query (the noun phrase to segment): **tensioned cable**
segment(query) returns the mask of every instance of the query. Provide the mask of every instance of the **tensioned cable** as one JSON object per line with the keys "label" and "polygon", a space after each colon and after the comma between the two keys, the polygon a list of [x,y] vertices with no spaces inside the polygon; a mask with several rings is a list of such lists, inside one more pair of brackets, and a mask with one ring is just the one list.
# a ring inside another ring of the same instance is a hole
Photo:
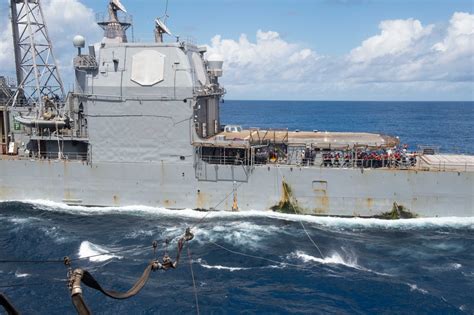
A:
{"label": "tensioned cable", "polygon": [[244,253],[229,249],[224,246],[219,244],[212,241],[207,241],[217,247],[222,249],[233,254],[240,255],[246,257],[262,260],[282,265],[285,265],[308,270],[309,268],[304,265],[301,265],[284,262],[271,259],[259,256]]}
{"label": "tensioned cable", "polygon": [[[321,251],[319,247],[310,235],[302,221],[298,216],[299,216],[295,208],[291,202],[289,202],[289,204],[293,210],[293,211],[297,217],[299,222],[308,238],[314,246],[318,251],[322,259],[324,259],[325,258]],[[290,196],[286,185],[282,185],[285,192],[287,196]],[[278,168],[277,168],[279,173],[282,178],[284,178],[281,173],[280,169]]]}
{"label": "tensioned cable", "polygon": [[[79,257],[70,259],[71,262],[85,260],[106,255],[117,254],[132,251],[138,250],[145,249],[149,247],[147,244],[147,246],[143,245],[144,246],[139,246],[134,248],[130,248],[121,250],[107,252],[105,253],[90,255],[91,256]],[[59,259],[57,260],[0,260],[0,263],[64,263],[64,259]]]}
{"label": "tensioned cable", "polygon": [[193,288],[196,306],[196,311],[197,315],[200,315],[199,303],[196,285],[194,273],[192,264],[193,264],[191,257],[189,242],[187,245],[187,250],[190,268],[193,285]]}
{"label": "tensioned cable", "polygon": [[[46,285],[45,281],[41,283],[28,283],[16,284],[4,285],[0,285],[0,289],[10,288],[21,287],[37,286],[42,285]],[[62,283],[66,283],[67,281],[66,279],[62,280],[53,280],[55,279],[48,281],[48,285],[51,282]]]}
{"label": "tensioned cable", "polygon": [[[212,208],[216,209],[219,206],[233,194],[244,182],[242,182],[238,185],[229,193],[218,203]],[[201,224],[208,215],[212,212],[213,212],[212,210],[208,210],[206,214],[197,222],[193,225],[192,224],[191,229],[194,229],[197,225]]]}

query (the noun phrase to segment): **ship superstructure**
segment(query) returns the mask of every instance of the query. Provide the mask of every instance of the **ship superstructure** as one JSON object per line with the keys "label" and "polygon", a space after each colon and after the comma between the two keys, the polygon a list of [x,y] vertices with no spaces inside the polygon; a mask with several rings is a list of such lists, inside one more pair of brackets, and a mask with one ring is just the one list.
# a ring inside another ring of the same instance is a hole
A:
{"label": "ship superstructure", "polygon": [[223,73],[223,62],[219,56],[207,56],[205,48],[172,37],[168,42],[164,37],[172,33],[163,22],[157,18],[154,43],[129,43],[126,33],[131,21],[120,2],[113,0],[108,5],[108,20],[100,20],[105,36],[98,50],[93,46],[85,47],[85,39],[78,35],[73,41],[79,52],[74,59],[75,87],[66,97],[44,93],[28,97],[19,79],[17,88],[0,79],[0,126],[3,151],[0,163],[0,199],[46,199],[71,204],[109,206],[142,205],[165,207],[174,209],[239,210],[256,209],[286,211],[277,205],[291,203],[293,212],[320,215],[355,216],[380,216],[400,204],[414,216],[473,216],[474,157],[468,156],[439,155],[430,147],[413,154],[400,147],[398,138],[381,134],[250,129],[245,131],[239,126],[222,126],[220,119],[220,101],[226,91],[218,82]]}

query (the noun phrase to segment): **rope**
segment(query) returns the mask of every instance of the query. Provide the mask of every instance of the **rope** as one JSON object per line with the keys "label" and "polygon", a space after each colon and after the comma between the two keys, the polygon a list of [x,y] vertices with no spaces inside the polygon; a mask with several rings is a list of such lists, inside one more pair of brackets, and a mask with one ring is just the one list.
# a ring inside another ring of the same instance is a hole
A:
{"label": "rope", "polygon": [[[23,287],[36,286],[45,285],[45,282],[41,282],[43,283],[27,283],[17,284],[1,285],[0,288],[1,289],[15,288],[19,287]],[[53,282],[58,282],[65,283],[66,281],[67,280],[62,280],[54,279],[50,281]]]}
{"label": "rope", "polygon": [[[322,252],[319,247],[310,235],[307,230],[301,219],[300,220],[299,215],[297,212],[295,208],[291,202],[289,202],[289,204],[293,210],[293,211],[297,217],[299,222],[308,238],[310,241],[312,243],[319,253],[322,259],[324,259],[325,258]],[[289,196],[290,196],[289,192],[286,186],[287,185],[282,185],[286,195]],[[281,176],[280,170],[278,167],[278,171],[280,174]]]}
{"label": "rope", "polygon": [[190,268],[193,285],[193,288],[196,306],[196,311],[197,315],[201,314],[200,313],[198,297],[196,285],[195,278],[193,270],[192,261],[191,256],[189,243],[188,242],[187,250]]}
{"label": "rope", "polygon": [[[233,187],[232,191],[225,196],[222,200],[213,207],[215,209],[219,206],[233,194],[244,182],[241,182],[240,184],[235,187]],[[204,221],[204,219],[213,211],[209,210],[208,210],[206,214],[197,222],[195,224],[191,226],[191,229],[193,229]]]}
{"label": "rope", "polygon": [[167,16],[168,18],[168,10],[169,0],[166,0],[165,13],[164,12],[165,19],[165,23],[166,21]]}
{"label": "rope", "polygon": [[244,253],[232,250],[212,241],[208,241],[210,243],[217,247],[233,254],[240,255],[246,257],[262,260],[277,264],[290,266],[295,267],[301,269],[309,270],[310,268],[306,267],[305,265],[301,265],[284,262],[271,259],[259,256]]}
{"label": "rope", "polygon": [[0,263],[32,263],[30,264],[39,263],[62,263],[65,261],[63,260],[0,260]]}
{"label": "rope", "polygon": [[[44,263],[64,263],[64,257],[63,259],[53,260],[0,260],[0,263],[23,263],[27,264]],[[79,257],[70,259],[71,262],[85,260],[106,255],[122,253],[133,250],[128,248],[130,249],[126,249],[120,250],[107,252],[105,253],[90,255],[91,256]],[[132,249],[134,250],[139,250],[144,249],[148,247],[149,246],[139,246]]]}
{"label": "rope", "polygon": [[300,219],[300,223],[304,231],[311,242],[315,247],[318,251],[322,259],[326,258],[323,256],[322,252],[318,246],[312,238],[306,229],[302,221]]}
{"label": "rope", "polygon": [[[71,259],[72,262],[77,261],[86,260],[92,258],[98,257],[106,255],[122,253],[127,252],[133,250],[139,250],[144,249],[150,247],[147,245],[142,245],[144,246],[139,246],[132,249],[126,249],[114,251],[106,252],[107,253],[96,254],[88,256],[75,258]],[[64,260],[61,261],[64,262]]]}

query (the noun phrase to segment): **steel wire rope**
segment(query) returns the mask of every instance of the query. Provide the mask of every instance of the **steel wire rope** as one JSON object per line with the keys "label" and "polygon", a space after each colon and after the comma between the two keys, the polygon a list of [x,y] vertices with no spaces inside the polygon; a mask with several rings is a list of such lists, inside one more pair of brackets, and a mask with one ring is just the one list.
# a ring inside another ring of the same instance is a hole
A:
{"label": "steel wire rope", "polygon": [[[213,207],[213,209],[215,209],[228,199],[244,182],[242,182],[233,188],[231,192],[226,195],[222,200]],[[206,214],[201,218],[193,225],[189,228],[193,229],[198,225],[202,223],[207,216],[212,212],[213,212],[212,210],[208,210]]]}
{"label": "steel wire rope", "polygon": [[[224,246],[210,240],[208,242],[219,248],[231,253],[247,257],[266,261],[282,265],[286,265],[294,267],[308,270],[308,268],[303,265],[299,265],[271,259],[260,256],[253,255],[240,252],[229,249]],[[325,258],[321,251],[309,234],[301,220],[299,221],[303,228],[306,234],[310,240],[317,249],[323,260]],[[237,187],[233,188],[233,190],[224,197],[214,208],[215,209],[221,204],[245,182],[241,182]],[[201,218],[195,224],[191,226],[191,229],[194,229],[197,225],[201,224],[212,211],[207,211],[207,213]],[[296,211],[293,206],[294,214],[298,215]],[[319,264],[323,264],[320,261]]]}
{"label": "steel wire rope", "polygon": [[[208,241],[210,243],[217,247],[230,253],[246,257],[251,258],[262,260],[281,265],[285,265],[297,268],[299,269],[310,270],[306,265],[295,264],[289,263],[283,261],[279,261],[263,257],[250,254],[248,254],[230,249],[224,246],[212,241]],[[323,264],[320,261],[319,264]]]}
{"label": "steel wire rope", "polygon": [[195,278],[192,263],[193,265],[193,262],[191,258],[191,255],[189,243],[187,245],[187,251],[189,263],[191,274],[193,285],[194,296],[196,305],[196,311],[197,315],[200,315],[199,303],[197,291]]}
{"label": "steel wire rope", "polygon": [[[85,260],[106,255],[115,254],[133,251],[142,250],[143,250],[149,247],[148,245],[144,245],[133,248],[129,248],[115,251],[111,251],[103,253],[97,254],[81,257],[71,258],[70,260],[71,262]],[[0,263],[64,263],[64,257],[63,259],[51,260],[0,260]]]}
{"label": "steel wire rope", "polygon": [[[305,233],[310,241],[318,251],[322,259],[326,258],[325,257],[319,247],[310,235],[302,221],[299,217],[299,215],[296,210],[296,209],[292,203],[290,201],[289,204],[293,210],[293,211],[297,217],[297,218]],[[283,188],[285,191],[286,195],[290,196],[289,195],[289,192],[286,185],[282,184]],[[283,179],[284,177],[284,175],[283,177],[279,168],[276,169],[278,169],[278,173],[280,174]]]}
{"label": "steel wire rope", "polygon": [[[45,282],[41,282],[36,283],[28,283],[14,284],[0,285],[0,289],[4,289],[20,287],[25,287],[34,286],[47,285],[47,283]],[[67,282],[67,280],[65,279],[61,280],[57,279],[53,279],[49,282],[53,282],[56,284],[62,283],[66,284]]]}

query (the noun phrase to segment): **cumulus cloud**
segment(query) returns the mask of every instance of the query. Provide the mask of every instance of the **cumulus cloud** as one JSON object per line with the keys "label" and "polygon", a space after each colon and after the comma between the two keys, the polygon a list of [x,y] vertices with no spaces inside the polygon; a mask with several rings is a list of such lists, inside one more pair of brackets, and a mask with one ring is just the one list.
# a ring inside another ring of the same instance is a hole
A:
{"label": "cumulus cloud", "polygon": [[208,47],[209,54],[218,54],[224,57],[225,67],[234,84],[249,84],[249,74],[256,78],[259,82],[271,80],[281,80],[297,82],[301,80],[305,72],[300,70],[303,65],[315,65],[320,57],[313,51],[306,48],[302,48],[298,45],[289,43],[281,38],[280,34],[276,32],[258,30],[256,34],[256,40],[253,44],[244,33],[238,40],[224,39],[218,35],[211,39],[211,46]]}
{"label": "cumulus cloud", "polygon": [[379,26],[381,33],[365,40],[362,45],[352,50],[349,57],[355,62],[368,62],[376,58],[389,55],[398,55],[406,52],[411,49],[414,49],[419,40],[424,37],[431,34],[434,25],[423,27],[420,21],[412,19],[406,20],[390,20],[382,21]]}
{"label": "cumulus cloud", "polygon": [[220,36],[214,36],[208,49],[210,54],[217,53],[224,57],[226,74],[222,81],[227,85],[232,97],[240,98],[253,97],[304,98],[348,99],[353,98],[365,99],[372,98],[398,99],[431,98],[443,99],[462,98],[473,98],[472,91],[474,87],[474,15],[468,13],[456,12],[447,25],[423,25],[421,21],[414,19],[382,21],[379,25],[380,32],[368,38],[344,56],[322,56],[312,49],[286,41],[276,32],[258,30],[255,41],[250,40],[244,33],[238,40],[224,39]]}
{"label": "cumulus cloud", "polygon": [[[54,52],[60,68],[63,73],[63,79],[70,79],[72,72],[71,68],[73,56],[76,52],[72,44],[72,39],[75,35],[80,34],[86,37],[89,43],[93,44],[100,39],[100,28],[96,25],[94,12],[78,0],[43,0],[42,6],[49,33],[53,43]],[[0,68],[3,72],[12,73],[14,70],[14,63],[11,24],[6,15],[6,12],[2,12],[2,19],[0,25],[2,31],[0,31]]]}

